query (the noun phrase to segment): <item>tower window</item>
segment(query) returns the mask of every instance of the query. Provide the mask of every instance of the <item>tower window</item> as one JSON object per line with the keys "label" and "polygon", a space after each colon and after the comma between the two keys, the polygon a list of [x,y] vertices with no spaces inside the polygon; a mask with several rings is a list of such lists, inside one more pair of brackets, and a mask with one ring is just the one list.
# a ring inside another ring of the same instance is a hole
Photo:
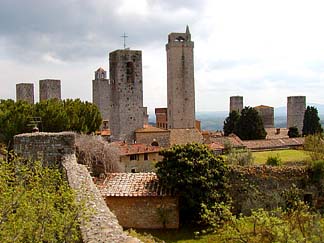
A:
{"label": "tower window", "polygon": [[134,83],[135,81],[134,63],[132,62],[127,62],[126,67],[126,72],[127,82],[130,83]]}

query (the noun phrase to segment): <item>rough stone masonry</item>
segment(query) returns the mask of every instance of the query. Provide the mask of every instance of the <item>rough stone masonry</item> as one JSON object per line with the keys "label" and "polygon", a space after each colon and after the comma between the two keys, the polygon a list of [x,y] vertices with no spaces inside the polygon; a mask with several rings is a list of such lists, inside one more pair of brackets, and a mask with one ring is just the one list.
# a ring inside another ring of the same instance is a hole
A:
{"label": "rough stone masonry", "polygon": [[93,182],[91,177],[85,166],[77,163],[75,152],[75,134],[71,132],[63,132],[61,133],[42,133],[22,134],[14,136],[14,150],[18,155],[35,160],[41,160],[44,165],[56,163],[61,163],[66,171],[69,184],[77,193],[77,200],[84,200],[86,207],[90,210],[91,214],[87,221],[82,221],[80,225],[82,237],[84,243],[101,243],[105,242],[110,243],[139,243],[140,241],[127,235],[119,224],[115,215],[110,211],[96,186]]}

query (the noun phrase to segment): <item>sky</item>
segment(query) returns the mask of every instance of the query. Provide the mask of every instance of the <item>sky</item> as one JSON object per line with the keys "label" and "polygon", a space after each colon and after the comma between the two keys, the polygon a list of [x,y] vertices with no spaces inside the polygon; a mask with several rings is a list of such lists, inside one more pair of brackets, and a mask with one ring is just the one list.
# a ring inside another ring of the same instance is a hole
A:
{"label": "sky", "polygon": [[184,32],[188,24],[195,44],[194,52],[196,111],[221,111],[228,110],[230,96],[239,95],[244,96],[244,105],[253,106],[264,104],[277,107],[286,105],[287,96],[305,95],[308,103],[324,103],[324,13],[324,1],[320,0],[171,0],[29,0],[0,0],[0,99],[15,99],[15,84],[23,82],[34,83],[36,100],[38,100],[38,79],[61,79],[62,98],[80,98],[84,100],[92,101],[92,82],[94,71],[100,67],[108,70],[108,53],[123,48],[123,32],[127,35],[126,46],[132,49],[142,51],[143,64],[144,104],[152,114],[155,107],[165,107],[167,94],[166,63],[165,43],[170,32]]}

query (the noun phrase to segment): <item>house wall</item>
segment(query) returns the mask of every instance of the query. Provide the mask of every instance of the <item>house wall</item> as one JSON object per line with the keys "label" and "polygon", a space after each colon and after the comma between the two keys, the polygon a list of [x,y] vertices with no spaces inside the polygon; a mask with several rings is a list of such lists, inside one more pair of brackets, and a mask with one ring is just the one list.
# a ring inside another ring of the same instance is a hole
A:
{"label": "house wall", "polygon": [[125,172],[134,172],[132,171],[134,168],[135,172],[151,172],[155,170],[155,163],[161,160],[162,160],[162,156],[160,156],[158,152],[154,152],[156,153],[147,153],[147,160],[145,160],[145,158],[144,154],[135,154],[136,158],[135,160],[131,160],[131,156],[129,155],[124,155],[120,157],[121,166],[124,173]]}
{"label": "house wall", "polygon": [[166,130],[167,131],[159,132],[136,132],[136,139],[137,143],[141,143],[151,145],[154,140],[157,142],[160,147],[169,147],[170,145],[170,131]]}
{"label": "house wall", "polygon": [[[179,228],[179,221],[178,198],[176,197],[163,196],[159,197],[155,197],[106,197],[106,202],[111,211],[115,214],[119,222],[123,227],[127,228],[150,229],[157,229],[165,227],[166,228]],[[164,220],[165,226],[163,223]]]}

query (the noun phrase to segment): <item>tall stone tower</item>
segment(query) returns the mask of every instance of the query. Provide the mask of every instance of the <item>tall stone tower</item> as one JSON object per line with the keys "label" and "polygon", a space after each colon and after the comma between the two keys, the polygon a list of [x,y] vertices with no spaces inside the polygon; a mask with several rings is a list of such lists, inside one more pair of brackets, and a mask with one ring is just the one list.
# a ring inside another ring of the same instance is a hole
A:
{"label": "tall stone tower", "polygon": [[110,126],[113,139],[124,140],[130,142],[134,141],[135,137],[135,130],[139,128],[143,128],[145,118],[147,117],[146,110],[143,106],[143,90],[142,67],[142,55],[141,51],[125,49],[123,50],[117,50],[109,54],[110,74],[111,112]]}
{"label": "tall stone tower", "polygon": [[31,104],[34,104],[34,84],[32,83],[18,83],[20,84],[16,84],[16,101],[21,101],[19,100],[25,101]]}
{"label": "tall stone tower", "polygon": [[243,107],[243,96],[231,96],[230,99],[230,112],[235,111],[237,111],[239,113],[242,111]]}
{"label": "tall stone tower", "polygon": [[293,127],[295,126],[297,127],[299,132],[302,133],[304,115],[306,108],[306,96],[289,96],[291,97],[287,97],[287,128]]}
{"label": "tall stone tower", "polygon": [[40,80],[39,83],[39,93],[40,101],[51,99],[53,99],[55,98],[60,100],[61,98],[61,82],[60,80],[46,79],[44,80]]}
{"label": "tall stone tower", "polygon": [[274,126],[274,107],[267,106],[263,105],[260,105],[253,108],[256,110],[257,110],[263,122],[264,128],[273,128]]}
{"label": "tall stone tower", "polygon": [[195,99],[194,76],[194,59],[193,54],[194,42],[191,41],[191,36],[188,25],[185,33],[170,33],[168,36],[168,43],[166,44],[167,60],[167,90],[168,122],[168,128],[195,128]]}
{"label": "tall stone tower", "polygon": [[102,68],[101,67],[96,71],[95,72],[95,78],[92,82],[93,99],[93,103],[97,105],[98,108],[101,113],[103,120],[110,120],[110,111],[111,107],[110,96],[110,86],[108,78],[107,80],[107,75],[106,71]]}

